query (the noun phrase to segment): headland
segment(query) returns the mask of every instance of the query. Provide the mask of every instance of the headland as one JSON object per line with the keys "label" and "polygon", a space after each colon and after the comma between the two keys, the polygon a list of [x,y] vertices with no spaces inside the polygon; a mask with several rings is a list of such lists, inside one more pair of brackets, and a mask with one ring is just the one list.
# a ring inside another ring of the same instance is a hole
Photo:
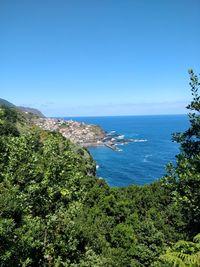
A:
{"label": "headland", "polygon": [[125,139],[123,135],[116,134],[114,131],[109,133],[103,130],[100,126],[92,124],[87,124],[83,122],[79,122],[71,120],[58,119],[52,118],[35,118],[33,121],[34,124],[44,130],[52,131],[56,131],[62,134],[66,138],[79,145],[83,147],[90,147],[105,146],[115,151],[121,151],[116,145],[122,144],[126,144],[130,142],[141,142],[147,140],[141,140]]}

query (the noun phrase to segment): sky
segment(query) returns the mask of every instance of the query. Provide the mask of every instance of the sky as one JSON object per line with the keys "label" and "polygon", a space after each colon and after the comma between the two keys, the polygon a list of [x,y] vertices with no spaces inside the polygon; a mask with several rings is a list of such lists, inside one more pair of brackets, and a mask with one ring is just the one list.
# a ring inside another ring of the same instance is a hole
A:
{"label": "sky", "polygon": [[200,0],[80,0],[0,0],[0,97],[5,99],[15,104],[37,108],[47,116],[97,116],[130,115],[173,114],[181,114],[186,112],[185,107],[191,99],[189,83],[188,69],[192,68],[196,73],[200,73]]}

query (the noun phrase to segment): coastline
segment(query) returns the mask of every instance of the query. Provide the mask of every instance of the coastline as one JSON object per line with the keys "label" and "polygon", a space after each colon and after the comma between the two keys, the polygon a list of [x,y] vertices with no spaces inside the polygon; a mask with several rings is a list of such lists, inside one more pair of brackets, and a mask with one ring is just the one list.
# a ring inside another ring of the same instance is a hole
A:
{"label": "coastline", "polygon": [[79,122],[71,120],[60,119],[44,118],[38,118],[33,120],[33,124],[45,130],[51,131],[51,132],[55,131],[59,132],[63,136],[71,141],[76,144],[86,148],[93,147],[100,147],[104,146],[109,148],[115,151],[122,151],[118,147],[118,145],[123,144],[127,144],[131,142],[144,142],[148,140],[141,140],[125,139],[124,135],[117,134],[114,130],[108,133],[99,126],[94,124],[87,124],[83,122]]}
{"label": "coastline", "polygon": [[[75,143],[83,147],[89,148],[90,147],[94,147],[105,146],[110,148],[114,150],[117,150],[116,146],[117,136],[119,136],[114,133],[106,133],[100,126],[91,124],[87,124],[83,122],[79,122],[71,120],[58,119],[44,118],[33,119],[33,124],[43,129],[44,130],[53,131],[51,132],[56,131],[60,133],[66,138]],[[119,141],[125,143],[127,140],[120,139]]]}

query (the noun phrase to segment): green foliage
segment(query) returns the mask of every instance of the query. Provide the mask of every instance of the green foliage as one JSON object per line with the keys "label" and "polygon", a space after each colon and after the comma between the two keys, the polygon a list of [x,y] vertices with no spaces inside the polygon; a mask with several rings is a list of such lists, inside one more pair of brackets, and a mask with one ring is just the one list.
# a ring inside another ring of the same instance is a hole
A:
{"label": "green foliage", "polygon": [[31,266],[104,267],[144,267],[199,266],[200,236],[196,236],[193,243],[189,240],[200,231],[200,178],[199,165],[200,161],[199,146],[199,137],[200,123],[199,118],[200,100],[198,94],[199,83],[196,75],[190,70],[191,85],[193,100],[187,108],[192,111],[189,115],[191,125],[187,131],[174,135],[174,140],[180,143],[181,152],[177,157],[177,162],[176,166],[169,164],[167,168],[170,173],[160,180],[146,186],[129,186],[125,188],[110,188],[105,181],[95,177],[95,164],[87,150],[76,146],[57,133],[51,133],[37,129],[30,129],[25,117],[15,110],[0,108],[0,266]]}
{"label": "green foliage", "polygon": [[17,113],[15,109],[13,108],[12,108],[5,106],[1,106],[0,120],[1,119],[2,119],[8,122],[12,123],[16,123],[17,119]]}
{"label": "green foliage", "polygon": [[0,106],[13,107],[15,107],[15,105],[11,103],[4,99],[0,98]]}
{"label": "green foliage", "polygon": [[1,120],[0,125],[0,136],[9,136],[7,135],[17,136],[19,135],[19,131],[17,129],[12,123],[8,122],[2,122]]}
{"label": "green foliage", "polygon": [[1,106],[0,109],[0,136],[6,135],[5,136],[11,135],[16,136],[20,135],[19,134],[19,132],[15,124],[17,121],[17,114],[16,109],[5,106]]}
{"label": "green foliage", "polygon": [[169,264],[169,266],[180,267],[196,267],[200,266],[200,234],[198,234],[198,235],[194,237],[194,242],[184,241],[179,241],[172,246],[172,247],[167,250],[166,254],[160,256],[160,259],[165,262]]}
{"label": "green foliage", "polygon": [[174,195],[174,199],[182,211],[186,224],[187,229],[185,230],[192,236],[198,233],[200,228],[200,102],[199,89],[200,85],[198,77],[192,70],[189,71],[190,77],[190,83],[193,99],[187,107],[190,111],[188,115],[189,115],[190,126],[189,129],[182,133],[177,133],[173,135],[173,140],[180,143],[181,149],[181,153],[177,157],[177,164],[175,167],[171,166],[168,166],[168,171],[169,169],[171,175],[170,180],[168,176],[169,183],[175,183]]}
{"label": "green foliage", "polygon": [[74,220],[82,209],[82,203],[85,197],[85,188],[84,183],[80,184],[82,179],[88,179],[86,174],[91,172],[90,168],[85,163],[85,158],[81,158],[73,152],[73,145],[68,141],[63,139],[60,135],[52,134],[47,134],[42,141],[38,132],[31,132],[17,137],[5,137],[1,139],[2,145],[0,148],[1,152],[1,161],[0,206],[1,214],[0,230],[1,228],[0,236],[3,246],[0,246],[0,258],[1,266],[28,266],[32,265],[43,266],[46,264],[55,265],[58,255],[62,260],[62,257],[75,259],[80,251],[77,247],[79,243],[77,236],[79,234],[75,231]]}
{"label": "green foliage", "polygon": [[188,115],[189,116],[190,126],[188,130],[187,130],[183,133],[177,133],[173,135],[173,140],[180,143],[181,145],[182,154],[187,158],[193,161],[192,164],[196,163],[198,170],[200,169],[200,163],[198,159],[195,160],[195,157],[200,154],[200,99],[199,90],[200,84],[198,76],[194,74],[193,70],[189,70],[190,80],[191,94],[192,92],[193,99],[189,105],[186,108],[190,111]]}
{"label": "green foliage", "polygon": [[[162,251],[168,239],[172,241],[182,236],[177,233],[181,217],[177,216],[178,212],[171,207],[173,203],[167,189],[161,187],[161,183],[157,182],[151,185],[142,187],[133,186],[120,189],[110,189],[104,181],[91,176],[94,171],[95,165],[86,150],[81,150],[60,135],[55,133],[41,132],[36,130],[23,134],[18,137],[6,136],[0,138],[0,171],[0,230],[0,237],[4,246],[0,246],[0,266],[110,266],[150,266]],[[172,223],[165,223],[170,219]]]}

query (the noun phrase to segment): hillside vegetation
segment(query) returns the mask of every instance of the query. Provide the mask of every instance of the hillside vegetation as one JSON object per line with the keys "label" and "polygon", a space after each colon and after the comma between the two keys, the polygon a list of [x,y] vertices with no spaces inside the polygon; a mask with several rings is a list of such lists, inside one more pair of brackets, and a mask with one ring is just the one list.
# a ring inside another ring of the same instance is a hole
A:
{"label": "hillside vegetation", "polygon": [[32,114],[40,118],[44,118],[45,116],[41,113],[42,112],[34,108],[20,106],[17,108],[19,109],[27,114],[27,113]]}
{"label": "hillside vegetation", "polygon": [[1,98],[0,99],[0,106],[14,107],[15,107],[15,105],[6,100],[5,100]]}
{"label": "hillside vegetation", "polygon": [[95,163],[86,150],[73,144],[58,133],[52,133],[36,128],[27,127],[26,130],[20,131],[17,125],[22,123],[15,110],[0,108],[0,125],[1,129],[0,144],[0,266],[56,266],[79,267],[141,267],[200,266],[200,245],[199,241],[200,221],[200,98],[198,94],[199,84],[198,77],[190,70],[190,82],[193,99],[187,108],[189,109],[190,128],[183,133],[176,133],[173,137],[174,141],[179,142],[181,147],[175,166],[168,164],[167,169],[169,174],[158,181],[148,185],[142,186],[134,185],[122,188],[110,188],[104,180],[98,179],[95,175]]}
{"label": "hillside vegetation", "polygon": [[4,99],[0,98],[0,107],[2,106],[12,108],[19,112],[24,113],[24,116],[26,116],[30,118],[31,117],[37,117],[42,118],[46,117],[41,113],[42,112],[34,108],[20,106],[16,106],[12,103]]}

